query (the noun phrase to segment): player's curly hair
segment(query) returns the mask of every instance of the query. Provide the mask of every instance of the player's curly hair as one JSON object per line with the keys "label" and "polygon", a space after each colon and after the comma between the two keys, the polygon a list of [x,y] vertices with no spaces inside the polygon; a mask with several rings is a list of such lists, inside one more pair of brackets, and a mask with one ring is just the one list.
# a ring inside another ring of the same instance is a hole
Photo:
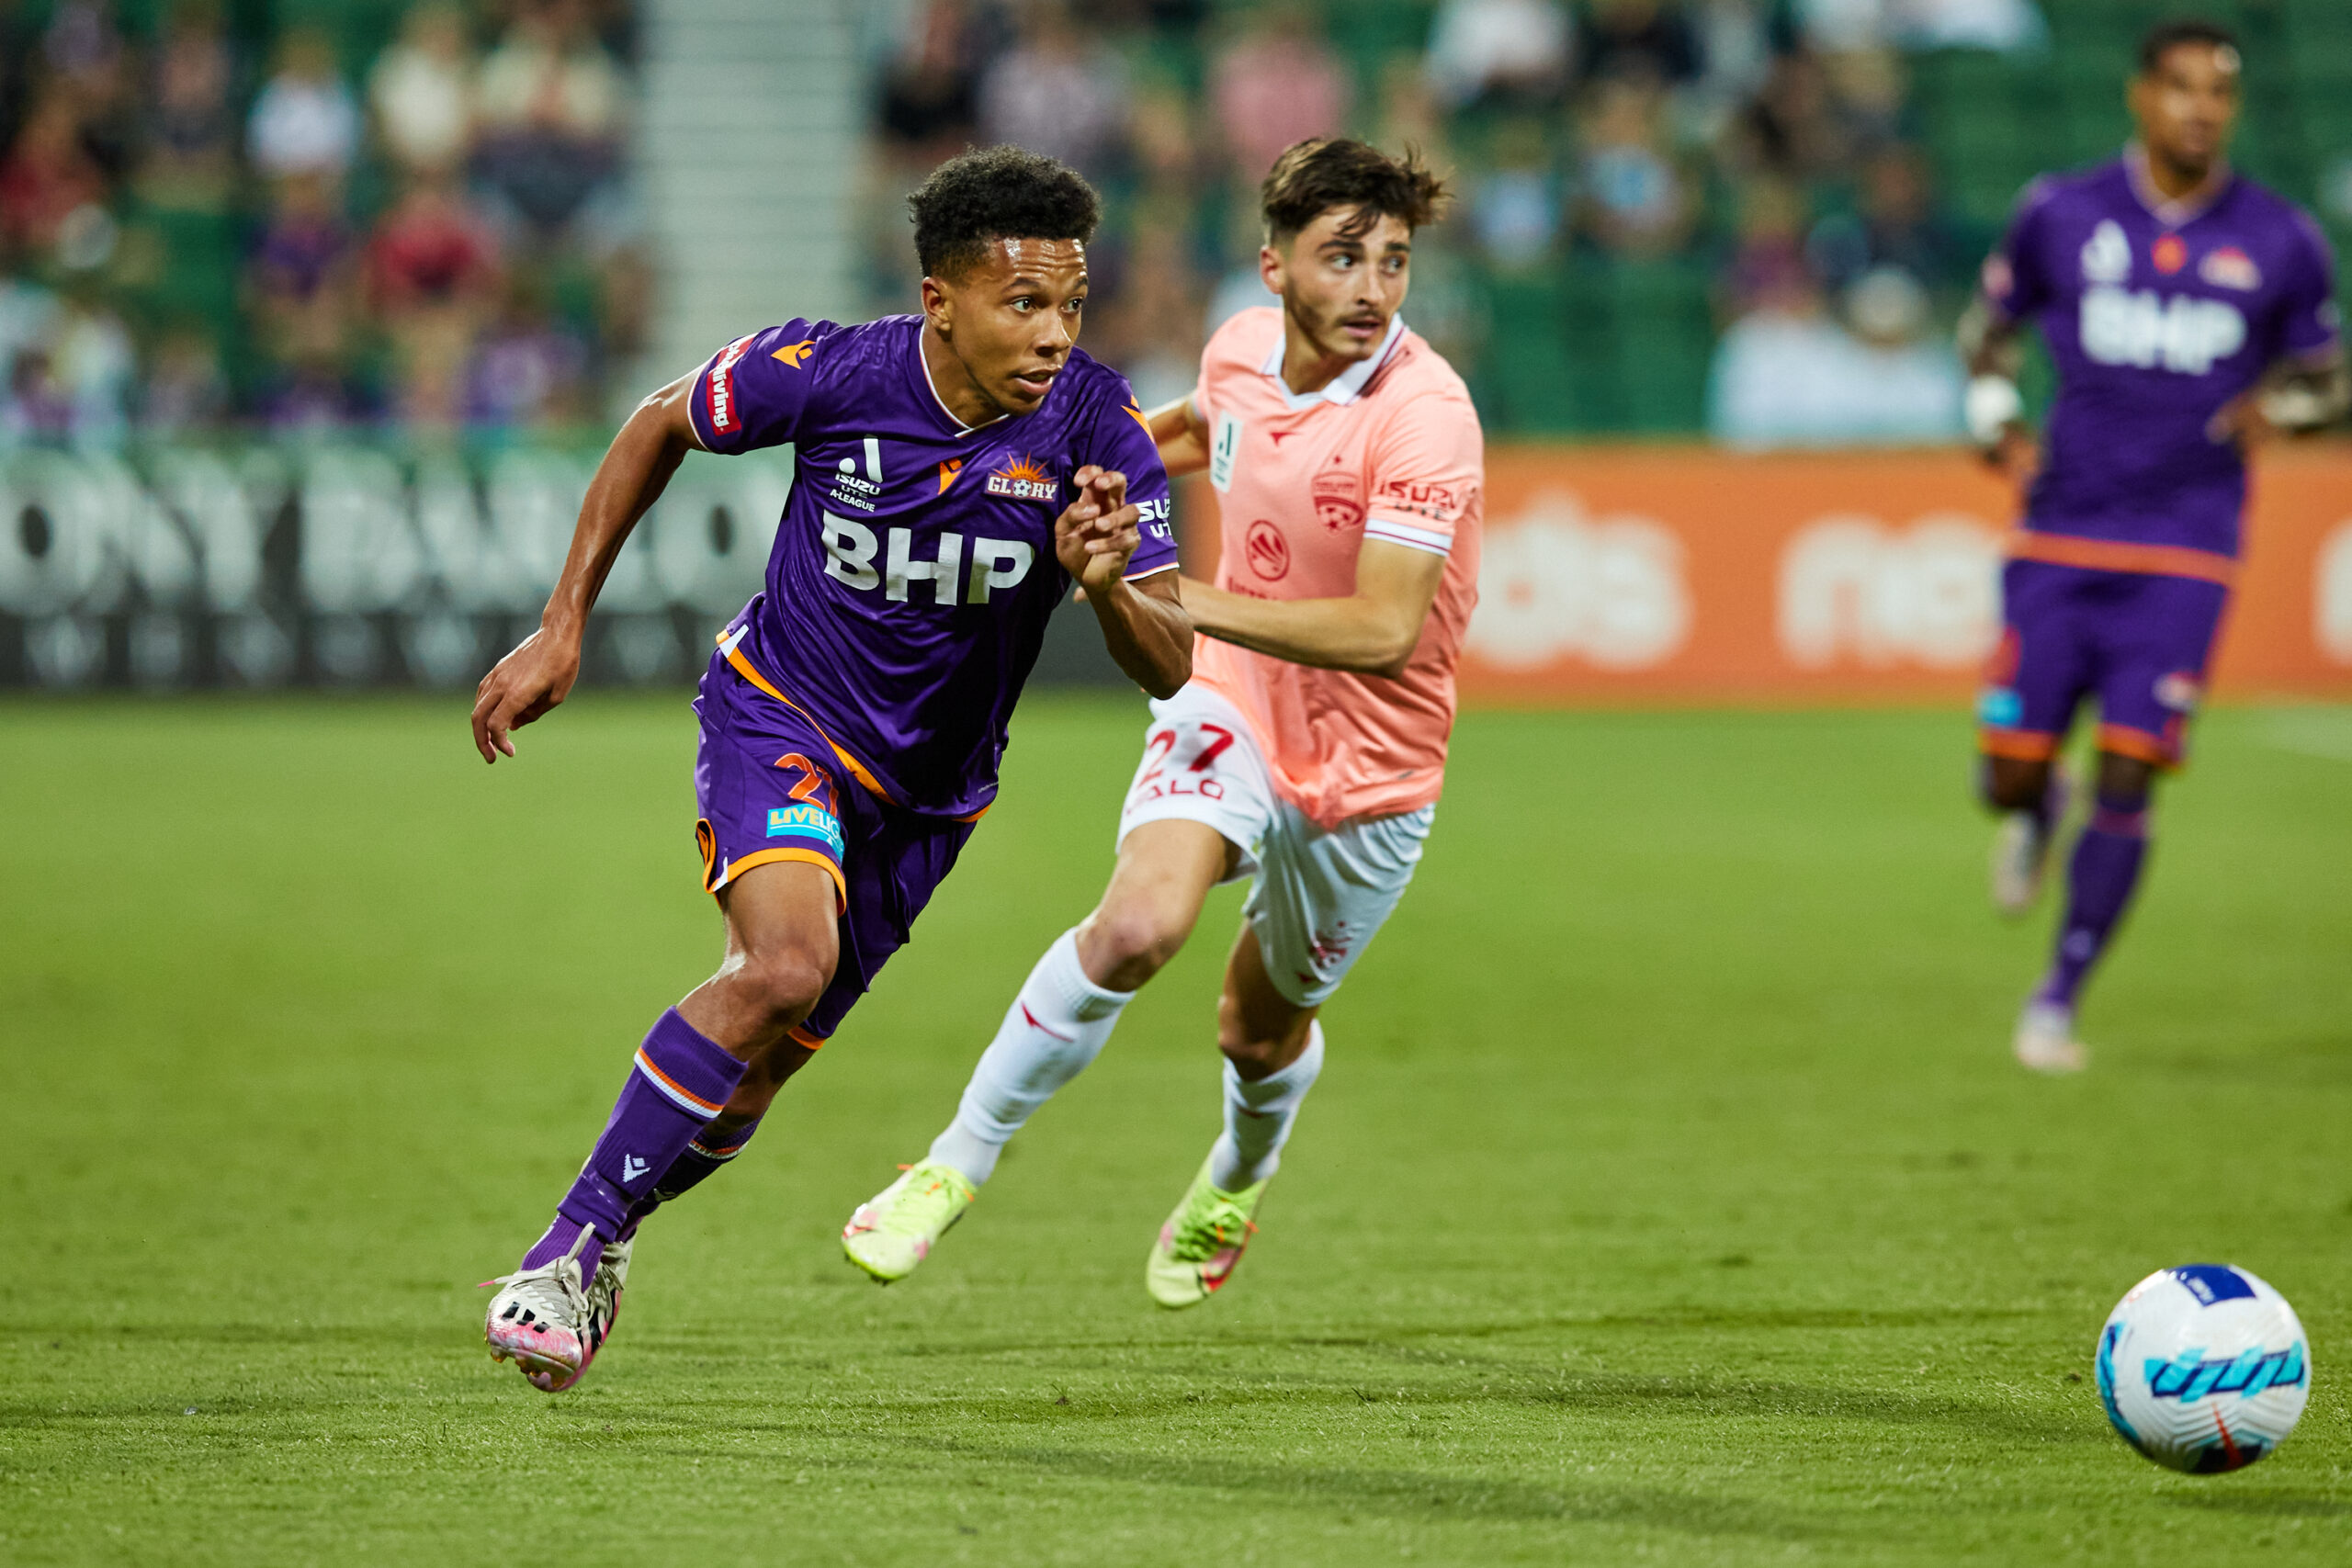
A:
{"label": "player's curly hair", "polygon": [[2154,76],[2165,57],[2173,49],[2186,45],[2206,46],[2229,51],[2233,60],[2240,51],[2237,38],[2230,28],[2211,20],[2200,18],[2177,18],[2157,23],[2143,37],[2138,52],[2138,64],[2142,76]]}
{"label": "player's curly hair", "polygon": [[940,164],[908,198],[919,261],[927,276],[952,278],[983,259],[989,241],[1008,238],[1091,241],[1101,220],[1100,197],[1080,175],[1060,162],[1009,144],[967,152]]}
{"label": "player's curly hair", "polygon": [[1345,138],[1315,138],[1294,143],[1277,157],[1261,188],[1261,211],[1268,243],[1279,244],[1296,235],[1324,212],[1337,206],[1356,209],[1340,232],[1353,239],[1367,231],[1384,216],[1395,217],[1415,230],[1439,218],[1451,198],[1446,182],[1425,164],[1418,149],[1408,145],[1401,158],[1393,158],[1363,141]]}

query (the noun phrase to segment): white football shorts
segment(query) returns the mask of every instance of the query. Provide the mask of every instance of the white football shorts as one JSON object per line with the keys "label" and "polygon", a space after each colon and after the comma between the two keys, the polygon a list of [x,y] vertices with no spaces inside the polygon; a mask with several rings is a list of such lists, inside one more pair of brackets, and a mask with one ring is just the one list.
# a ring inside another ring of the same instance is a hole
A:
{"label": "white football shorts", "polygon": [[1324,829],[1275,792],[1265,759],[1249,722],[1224,695],[1193,682],[1168,700],[1152,702],[1144,753],[1122,810],[1119,840],[1146,822],[1180,818],[1207,824],[1241,851],[1231,879],[1255,878],[1243,913],[1258,935],[1269,976],[1287,998],[1303,1008],[1327,1000],[1396,907],[1414,874],[1433,819],[1434,807]]}

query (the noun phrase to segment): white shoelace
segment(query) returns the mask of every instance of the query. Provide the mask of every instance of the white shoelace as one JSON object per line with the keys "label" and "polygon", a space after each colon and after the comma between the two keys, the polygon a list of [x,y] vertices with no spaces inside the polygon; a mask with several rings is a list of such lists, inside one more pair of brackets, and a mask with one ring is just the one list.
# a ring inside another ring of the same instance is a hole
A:
{"label": "white shoelace", "polygon": [[493,1282],[508,1288],[513,1297],[540,1320],[567,1326],[577,1332],[589,1312],[589,1301],[582,1284],[579,1258],[592,1233],[585,1227],[565,1256],[538,1267],[497,1278]]}

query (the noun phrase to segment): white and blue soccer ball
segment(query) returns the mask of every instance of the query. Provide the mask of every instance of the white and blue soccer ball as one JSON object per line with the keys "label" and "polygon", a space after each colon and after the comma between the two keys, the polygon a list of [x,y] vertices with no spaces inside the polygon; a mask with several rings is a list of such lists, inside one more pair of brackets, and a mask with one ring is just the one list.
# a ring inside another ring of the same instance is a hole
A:
{"label": "white and blue soccer ball", "polygon": [[2144,1457],[2171,1469],[2202,1474],[2242,1469],[2269,1454],[2294,1428],[2308,1400],[2312,1373],[2308,1339],[2292,1309],[2280,1292],[2246,1270],[2225,1265],[2196,1264],[2159,1270],[2132,1288],[2114,1309],[2099,1336],[2096,1362],[2098,1386],[2109,1421],[2120,1436]]}

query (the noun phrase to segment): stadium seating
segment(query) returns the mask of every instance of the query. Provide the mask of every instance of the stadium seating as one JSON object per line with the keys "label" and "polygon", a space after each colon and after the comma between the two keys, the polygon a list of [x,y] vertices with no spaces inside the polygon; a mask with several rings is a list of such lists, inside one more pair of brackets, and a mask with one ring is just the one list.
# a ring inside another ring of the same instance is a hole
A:
{"label": "stadium seating", "polygon": [[[1698,428],[1710,350],[1707,270],[1724,242],[1721,232],[1702,233],[1687,256],[1642,264],[1577,254],[1544,278],[1490,279],[1487,286],[1492,331],[1476,381],[1498,424],[1527,432],[1621,434]],[[2136,0],[2060,0],[2046,6],[2052,36],[2046,54],[2018,57],[1952,49],[1909,57],[1906,121],[1926,150],[1946,205],[1970,232],[1997,233],[2023,185],[2039,174],[2109,158],[2132,134],[2123,96],[2139,41],[2149,26],[2176,7]],[[2352,284],[2352,4],[2345,0],[2245,0],[2205,8],[2238,29],[2247,44],[2249,87],[2235,156],[2244,170],[2320,210]],[[1842,193],[1829,189],[1815,199],[1834,203]]]}

